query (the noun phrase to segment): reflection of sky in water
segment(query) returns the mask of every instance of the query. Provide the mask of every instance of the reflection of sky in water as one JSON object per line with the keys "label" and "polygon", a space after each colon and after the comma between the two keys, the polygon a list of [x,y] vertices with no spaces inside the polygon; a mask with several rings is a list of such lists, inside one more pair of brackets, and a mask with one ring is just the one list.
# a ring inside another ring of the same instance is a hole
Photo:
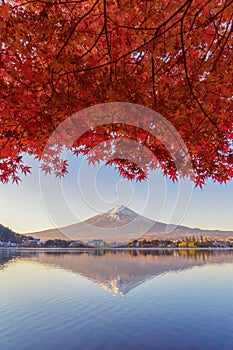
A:
{"label": "reflection of sky in water", "polygon": [[[5,350],[50,349],[118,349],[122,347],[126,349],[232,349],[233,337],[232,331],[233,317],[232,297],[233,293],[233,254],[227,252],[206,256],[204,262],[201,254],[198,259],[180,255],[149,255],[132,256],[128,254],[93,256],[86,254],[67,254],[63,255],[43,254],[9,260],[10,256],[1,258],[0,283],[0,327],[1,331],[0,348]],[[119,279],[128,286],[139,276],[139,283],[124,294],[117,292],[109,287],[109,280]],[[110,257],[114,263],[110,265]]]}

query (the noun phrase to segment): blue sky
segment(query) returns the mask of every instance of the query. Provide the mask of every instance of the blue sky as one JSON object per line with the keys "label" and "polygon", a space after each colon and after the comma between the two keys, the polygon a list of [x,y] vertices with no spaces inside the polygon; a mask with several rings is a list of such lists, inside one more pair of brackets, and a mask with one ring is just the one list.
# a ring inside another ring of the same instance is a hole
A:
{"label": "blue sky", "polygon": [[121,178],[113,168],[106,167],[102,164],[95,166],[89,166],[84,158],[68,157],[70,165],[69,173],[63,180],[57,179],[51,175],[46,176],[40,173],[37,161],[27,157],[27,163],[32,166],[32,174],[22,178],[22,182],[18,185],[14,184],[0,185],[0,200],[1,212],[0,223],[11,228],[20,233],[32,232],[54,227],[64,226],[80,221],[97,214],[118,204],[123,204],[145,216],[159,221],[209,229],[233,230],[233,201],[232,197],[233,189],[233,180],[226,185],[221,185],[208,181],[203,190],[196,188],[187,180],[174,184],[160,174],[159,170],[151,173],[148,180],[140,183],[130,182]]}

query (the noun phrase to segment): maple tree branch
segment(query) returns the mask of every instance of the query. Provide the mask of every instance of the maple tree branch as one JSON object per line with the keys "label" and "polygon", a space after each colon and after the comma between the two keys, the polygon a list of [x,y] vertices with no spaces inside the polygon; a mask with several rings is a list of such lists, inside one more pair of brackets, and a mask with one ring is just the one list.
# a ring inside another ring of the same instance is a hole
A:
{"label": "maple tree branch", "polygon": [[[222,55],[224,49],[233,31],[233,26],[231,24],[230,22],[231,27],[227,36],[221,48],[220,49],[219,53],[210,71],[211,74],[214,71],[217,64],[219,60],[221,55]],[[227,27],[226,32],[228,29]]]}
{"label": "maple tree branch", "polygon": [[63,1],[59,1],[55,2],[57,1],[51,2],[53,1],[39,0],[30,0],[32,1],[27,1],[18,5],[15,6],[22,6],[27,5],[31,3],[42,3],[52,5],[56,5],[65,4],[63,5],[70,4],[76,4],[86,2],[89,0],[79,0]]}
{"label": "maple tree branch", "polygon": [[94,9],[99,2],[101,0],[96,0],[96,1],[90,9],[81,17],[78,20],[75,24],[70,32],[70,33],[62,46],[59,50],[55,58],[57,61],[59,57],[64,49],[67,45],[72,36],[76,29],[78,25],[79,24],[80,24],[82,20],[86,18]]}
{"label": "maple tree branch", "polygon": [[219,40],[218,36],[219,36],[215,22],[214,20],[213,22],[215,29],[215,34],[213,38],[211,43],[210,44],[208,48],[208,53],[207,51],[206,58],[209,51],[210,52],[212,48],[212,46],[216,43],[216,39],[218,43],[219,46]]}
{"label": "maple tree branch", "polygon": [[108,52],[110,59],[112,58],[110,45],[108,36],[107,23],[107,5],[106,0],[104,0],[104,26],[106,38],[107,48],[108,48]]}
{"label": "maple tree branch", "polygon": [[155,30],[156,32],[166,25],[167,24],[183,10],[190,1],[191,0],[188,0],[180,7],[165,21],[157,27],[149,27],[151,28],[143,27],[133,27],[125,25],[121,25],[110,18],[111,21],[120,28],[122,28],[132,30],[142,30],[146,31],[148,30],[150,31]]}
{"label": "maple tree branch", "polygon": [[155,83],[154,74],[155,76],[155,71],[154,66],[155,66],[154,62],[154,58],[153,55],[151,61],[152,69],[152,73],[151,71],[152,79],[152,86],[153,96],[154,104],[154,108],[156,108],[156,94]]}
{"label": "maple tree branch", "polygon": [[[107,0],[104,0],[104,27],[106,39],[106,41],[108,53],[110,60],[112,59],[111,49],[108,35],[107,24]],[[112,81],[112,63],[110,66],[110,81]]]}
{"label": "maple tree branch", "polygon": [[67,73],[67,101],[69,108],[70,106],[70,85],[69,76]]}
{"label": "maple tree branch", "polygon": [[192,134],[193,132],[195,135],[196,131],[198,131],[203,122],[204,122],[206,118],[205,114],[204,116],[200,122],[194,130],[192,130]]}
{"label": "maple tree branch", "polygon": [[192,30],[195,22],[198,16],[202,11],[206,5],[210,3],[212,0],[208,0],[205,4],[204,2],[204,5],[195,13],[194,18],[190,27],[189,32],[189,34]]}
{"label": "maple tree branch", "polygon": [[[199,107],[204,115],[215,127],[218,131],[219,132],[220,132],[219,128],[216,122],[213,120],[212,119],[205,110],[194,92],[192,85],[190,81],[189,73],[188,72],[186,56],[183,30],[184,22],[184,18],[186,13],[187,13],[189,6],[188,6],[184,14],[181,19],[180,26],[180,33],[182,48],[183,55],[184,65],[185,74],[188,85],[190,92],[194,99],[197,103]],[[191,0],[190,5],[191,5],[192,0]]]}
{"label": "maple tree branch", "polygon": [[[226,0],[225,3],[225,4],[217,13],[213,15],[209,18],[203,23],[199,24],[195,29],[196,30],[202,27],[205,28],[212,22],[214,23],[214,18],[215,20],[217,16],[218,17],[221,13],[221,18],[223,13],[229,6],[231,6],[233,4],[233,0],[232,0],[228,2],[228,0]],[[206,4],[207,6],[207,3]]]}
{"label": "maple tree branch", "polygon": [[[82,59],[87,55],[94,49],[96,45],[99,41],[105,29],[105,28],[104,24],[103,26],[95,41],[94,42],[88,50],[77,59],[80,60]],[[69,75],[69,72],[68,73]]]}
{"label": "maple tree branch", "polygon": [[215,14],[205,22],[201,25],[206,26],[207,26],[220,14],[224,12],[222,11],[226,11],[224,10],[233,4],[233,0],[229,1],[229,3],[226,2],[229,0],[226,0],[225,3],[225,5]]}
{"label": "maple tree branch", "polygon": [[[215,20],[211,23],[213,23],[215,30],[215,36],[209,48],[209,51],[214,43],[216,37],[216,40],[217,38],[218,44],[220,44],[219,39],[220,34],[219,36],[219,30],[216,24]],[[220,17],[219,22],[220,23],[222,22],[223,12],[222,12]]]}
{"label": "maple tree branch", "polygon": [[[131,50],[117,58],[113,60],[91,67],[79,69],[67,72],[61,73],[61,76],[67,74],[71,74],[88,71],[97,70],[97,69],[105,67],[114,63],[116,63],[130,55],[131,55],[139,50],[143,49],[150,44],[156,39],[157,39],[162,36],[167,32],[174,27],[180,22],[180,18],[177,20],[164,30],[163,32],[159,33],[160,29],[165,26],[168,22],[168,20],[164,22],[156,28],[156,32],[154,36],[151,39],[135,48]],[[189,0],[184,4],[186,4],[190,2],[190,0]],[[169,18],[174,17],[174,14]],[[181,12],[179,11],[181,10],[177,11],[175,12]]]}
{"label": "maple tree branch", "polygon": [[[163,35],[167,32],[177,24],[179,23],[180,19],[177,20],[168,27],[163,32],[159,34],[160,29],[164,27],[168,23],[180,12],[184,9],[186,5],[190,3],[190,0],[188,0],[176,11],[165,21],[156,28],[156,31],[154,37],[147,41],[147,42],[119,57],[112,61],[110,56],[110,61],[95,66],[82,69],[72,70],[74,71],[66,72],[62,73],[60,76],[68,74],[78,73],[81,72],[95,70],[112,64],[115,63],[139,50],[143,49],[149,44],[153,42],[154,40]],[[67,39],[58,53],[56,57],[56,60],[59,56],[59,55],[64,48],[68,43],[70,39],[78,24],[92,11],[99,1],[100,0],[97,0],[90,10],[83,17],[78,20],[70,33],[70,34]],[[106,24],[106,17],[107,19],[106,10],[106,0],[104,0],[105,8],[105,18],[104,27],[106,35],[106,40],[109,54],[111,54],[110,47],[108,39]],[[86,56],[95,46],[95,44],[93,44],[89,50],[83,55],[80,58],[80,59]],[[100,33],[100,34],[97,39],[97,43],[102,34],[102,29]],[[111,18],[109,19],[113,22],[114,22]],[[115,23],[119,27],[121,26]],[[131,28],[134,29],[138,29],[136,28]]]}

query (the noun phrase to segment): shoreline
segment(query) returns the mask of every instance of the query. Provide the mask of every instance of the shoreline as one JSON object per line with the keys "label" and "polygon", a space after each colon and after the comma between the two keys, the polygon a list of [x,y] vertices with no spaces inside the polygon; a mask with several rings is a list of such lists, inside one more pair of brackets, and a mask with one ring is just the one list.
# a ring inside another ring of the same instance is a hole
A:
{"label": "shoreline", "polygon": [[95,251],[166,251],[164,250],[175,251],[182,250],[187,251],[191,251],[195,250],[200,251],[206,250],[207,251],[233,251],[233,247],[169,247],[165,248],[159,247],[150,247],[152,248],[146,247],[128,247],[123,247],[113,248],[109,247],[83,248],[64,248],[60,247],[54,248],[49,248],[41,247],[43,248],[23,247],[0,247],[0,251],[30,251],[49,252],[47,251],[56,252],[60,252],[64,251],[67,252],[84,251],[82,252],[88,251],[86,252]]}

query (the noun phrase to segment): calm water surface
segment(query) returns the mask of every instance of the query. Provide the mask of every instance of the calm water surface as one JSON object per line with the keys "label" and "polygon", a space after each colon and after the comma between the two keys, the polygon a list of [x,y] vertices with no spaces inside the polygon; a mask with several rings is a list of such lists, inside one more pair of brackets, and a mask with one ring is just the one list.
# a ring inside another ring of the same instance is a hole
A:
{"label": "calm water surface", "polygon": [[75,252],[40,252],[0,250],[0,350],[63,349],[167,349],[172,350],[212,349],[233,350],[233,251],[123,251],[111,252],[107,251]]}

